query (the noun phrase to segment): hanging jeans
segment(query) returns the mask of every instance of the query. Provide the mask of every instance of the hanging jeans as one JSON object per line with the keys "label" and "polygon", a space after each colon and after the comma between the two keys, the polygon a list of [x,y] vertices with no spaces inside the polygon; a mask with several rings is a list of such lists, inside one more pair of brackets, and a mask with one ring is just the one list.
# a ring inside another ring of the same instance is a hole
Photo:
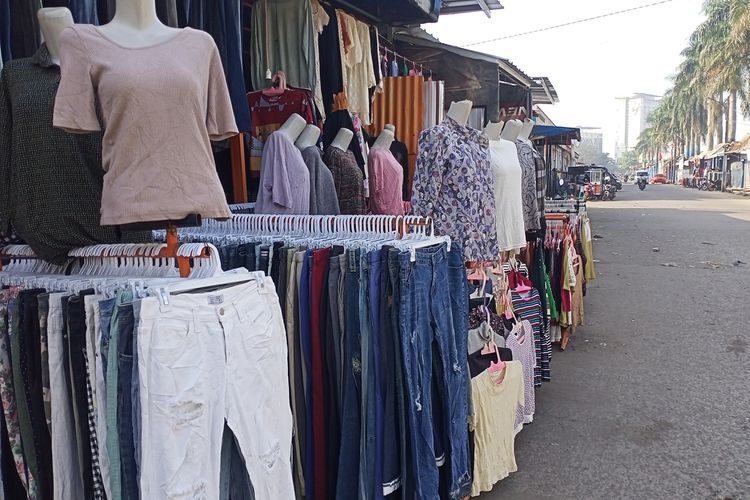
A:
{"label": "hanging jeans", "polygon": [[155,296],[142,300],[138,333],[138,363],[142,419],[140,483],[142,498],[152,500],[171,498],[220,498],[221,445],[225,421],[236,437],[258,500],[285,500],[294,498],[290,453],[292,441],[292,417],[289,402],[286,338],[275,288],[270,278],[212,292],[174,295],[163,305]]}
{"label": "hanging jeans", "polygon": [[[470,493],[471,475],[469,470],[467,421],[468,411],[468,374],[465,357],[469,320],[462,320],[455,315],[468,315],[468,300],[459,296],[466,289],[465,285],[456,292],[450,288],[457,283],[449,277],[449,255],[444,245],[440,246],[417,250],[415,262],[411,262],[409,253],[400,254],[401,322],[400,327],[407,401],[409,440],[412,448],[410,469],[415,475],[415,494],[417,498],[439,498],[439,479],[433,435],[433,406],[442,403],[443,428],[447,438],[449,493],[450,499],[458,499]],[[433,377],[433,352],[440,357],[436,361],[441,367],[441,380],[436,380],[441,401],[433,401],[432,387]],[[465,330],[457,330],[465,321],[467,325]],[[433,351],[433,342],[438,348]]]}
{"label": "hanging jeans", "polygon": [[360,250],[347,250],[345,273],[344,313],[345,319],[344,340],[345,344],[343,382],[342,432],[336,493],[336,499],[358,499],[359,485],[360,451],[362,378],[361,347],[360,306],[359,296],[360,292]]}

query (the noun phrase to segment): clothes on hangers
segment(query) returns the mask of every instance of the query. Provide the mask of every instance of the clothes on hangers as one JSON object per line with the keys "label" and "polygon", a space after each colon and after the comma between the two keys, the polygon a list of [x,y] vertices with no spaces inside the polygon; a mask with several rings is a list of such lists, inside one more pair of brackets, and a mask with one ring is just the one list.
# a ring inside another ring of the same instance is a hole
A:
{"label": "clothes on hangers", "polygon": [[368,126],[371,122],[370,115],[370,108],[369,89],[377,85],[373,66],[369,26],[341,10],[335,10],[338,20],[339,36],[343,81],[343,88],[348,100],[348,110],[352,113],[357,113],[361,118],[363,123]]}
{"label": "clothes on hangers", "polygon": [[540,228],[540,210],[538,202],[537,179],[537,172],[533,148],[523,141],[517,139],[516,144],[517,152],[522,173],[522,196],[523,206],[524,226],[526,231],[532,231]]}

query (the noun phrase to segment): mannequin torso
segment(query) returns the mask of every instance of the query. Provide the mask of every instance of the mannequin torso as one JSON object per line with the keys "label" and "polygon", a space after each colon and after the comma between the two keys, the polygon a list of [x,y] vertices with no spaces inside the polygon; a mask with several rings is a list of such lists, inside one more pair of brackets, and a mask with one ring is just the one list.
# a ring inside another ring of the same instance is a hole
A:
{"label": "mannequin torso", "polygon": [[500,138],[513,142],[515,142],[518,137],[522,127],[522,122],[519,120],[511,120],[506,123],[500,135]]}
{"label": "mannequin torso", "polygon": [[287,120],[278,130],[277,132],[285,134],[293,143],[297,139],[305,128],[308,123],[299,114],[293,113]]}
{"label": "mannequin torso", "polygon": [[384,128],[384,129],[375,141],[372,147],[374,149],[380,149],[389,150],[391,145],[394,140],[394,132],[388,128]]}
{"label": "mannequin torso", "polygon": [[343,151],[347,151],[350,144],[353,138],[353,132],[346,128],[341,128],[331,144],[331,146]]}
{"label": "mannequin torso", "polygon": [[472,101],[464,100],[465,101],[452,102],[448,111],[447,116],[456,121],[460,126],[465,126],[467,122],[473,105]]}
{"label": "mannequin torso", "polygon": [[69,9],[62,7],[57,8],[43,8],[38,10],[37,16],[40,26],[48,51],[53,62],[59,66],[60,63],[58,39],[61,32],[66,28],[74,24],[72,15]]}
{"label": "mannequin torso", "polygon": [[320,129],[316,126],[312,124],[308,124],[295,142],[295,145],[298,149],[303,150],[307,148],[316,144],[319,138],[321,133]]}
{"label": "mannequin torso", "polygon": [[111,41],[126,48],[144,48],[166,42],[184,30],[168,27],[157,18],[155,0],[116,0],[116,14],[110,22],[97,28],[100,33]]}
{"label": "mannequin torso", "polygon": [[487,138],[491,140],[497,140],[500,136],[500,134],[503,128],[504,122],[501,121],[497,122],[492,122],[488,123],[484,130],[484,133]]}
{"label": "mannequin torso", "polygon": [[529,139],[531,133],[534,126],[534,122],[529,119],[525,119],[520,132],[518,138],[531,146],[531,142]]}

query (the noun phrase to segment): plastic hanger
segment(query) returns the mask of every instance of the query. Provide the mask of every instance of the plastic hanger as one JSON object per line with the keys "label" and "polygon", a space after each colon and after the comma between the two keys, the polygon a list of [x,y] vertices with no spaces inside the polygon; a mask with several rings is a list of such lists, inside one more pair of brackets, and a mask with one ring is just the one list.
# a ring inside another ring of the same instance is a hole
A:
{"label": "plastic hanger", "polygon": [[286,74],[282,71],[277,71],[271,79],[271,86],[261,91],[263,95],[268,96],[276,96],[281,95],[285,92],[287,88],[286,83]]}

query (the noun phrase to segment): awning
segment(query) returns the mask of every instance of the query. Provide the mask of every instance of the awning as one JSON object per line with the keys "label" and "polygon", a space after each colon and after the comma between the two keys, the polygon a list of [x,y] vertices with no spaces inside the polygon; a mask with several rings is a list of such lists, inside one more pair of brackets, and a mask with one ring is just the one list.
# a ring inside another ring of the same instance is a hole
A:
{"label": "awning", "polygon": [[366,22],[374,24],[384,24],[393,26],[437,22],[437,17],[434,7],[434,0],[332,0],[333,6],[344,9]]}
{"label": "awning", "polygon": [[453,14],[471,12],[482,10],[485,14],[489,18],[492,10],[498,10],[504,8],[498,0],[443,0],[440,12],[441,15],[448,14]]}
{"label": "awning", "polygon": [[532,130],[530,137],[533,140],[545,139],[545,143],[556,145],[570,145],[572,140],[581,140],[580,128],[563,127],[555,126],[535,125]]}
{"label": "awning", "polygon": [[533,104],[554,104],[560,101],[556,90],[548,77],[533,77],[534,85],[532,86]]}

